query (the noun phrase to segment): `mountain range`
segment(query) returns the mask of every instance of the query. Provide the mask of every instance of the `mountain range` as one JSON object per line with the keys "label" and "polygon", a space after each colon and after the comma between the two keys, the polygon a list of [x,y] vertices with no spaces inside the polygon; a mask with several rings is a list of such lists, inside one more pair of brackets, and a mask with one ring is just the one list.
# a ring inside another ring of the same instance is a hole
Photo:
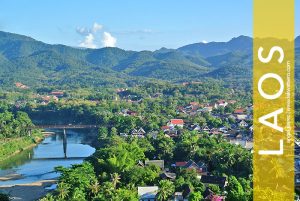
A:
{"label": "mountain range", "polygon": [[[252,49],[253,41],[251,37],[241,36],[234,38],[227,42],[215,42],[190,44],[176,49],[170,49],[164,48],[154,51],[128,51],[117,48],[85,49],[75,48],[63,45],[51,45],[38,41],[26,36],[0,31],[0,84],[4,87],[13,86],[15,82],[21,82],[29,86],[38,87],[45,85],[58,86],[80,86],[127,85],[133,82],[140,82],[150,79],[156,79],[174,82],[210,78],[226,80],[238,80],[251,78],[252,74]],[[297,66],[300,62],[299,60],[300,48],[300,37],[298,36],[295,42],[296,50]],[[300,77],[300,70],[297,70],[296,77]]]}

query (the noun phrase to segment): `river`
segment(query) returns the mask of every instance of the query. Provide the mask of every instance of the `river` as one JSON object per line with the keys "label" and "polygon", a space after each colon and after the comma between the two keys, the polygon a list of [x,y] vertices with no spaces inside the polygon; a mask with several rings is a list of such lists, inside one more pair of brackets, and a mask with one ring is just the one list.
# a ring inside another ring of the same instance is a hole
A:
{"label": "river", "polygon": [[5,161],[1,162],[0,167],[0,177],[11,177],[13,178],[5,181],[0,181],[0,186],[12,185],[30,183],[45,180],[56,179],[59,175],[54,170],[55,167],[60,166],[68,167],[72,164],[78,164],[82,163],[84,159],[94,153],[95,149],[91,145],[96,136],[95,131],[86,129],[84,130],[79,129],[75,130],[66,130],[65,138],[62,130],[53,130],[55,134],[48,136],[39,144],[35,147],[29,150],[26,150],[12,157]]}

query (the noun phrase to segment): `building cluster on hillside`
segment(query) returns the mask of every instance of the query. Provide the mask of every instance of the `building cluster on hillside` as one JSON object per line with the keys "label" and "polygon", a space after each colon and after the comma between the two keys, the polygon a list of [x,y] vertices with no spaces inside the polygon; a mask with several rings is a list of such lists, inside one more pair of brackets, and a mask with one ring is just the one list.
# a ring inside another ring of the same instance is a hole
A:
{"label": "building cluster on hillside", "polygon": [[[165,168],[164,160],[148,160],[144,162],[139,161],[138,165],[144,167],[150,165],[155,165],[159,167],[161,171],[160,178],[172,181],[176,180],[176,173],[174,173],[184,169],[188,171],[192,171],[196,172],[198,180],[205,185],[206,189],[203,195],[204,195],[205,200],[212,201],[217,201],[215,200],[221,201],[225,200],[225,197],[221,196],[215,194],[210,190],[209,185],[217,185],[221,189],[225,189],[228,183],[226,177],[213,175],[208,172],[208,168],[206,164],[200,161],[197,163],[192,160],[186,161],[179,161]],[[157,201],[157,194],[159,190],[159,186],[138,186],[138,191],[139,201]],[[170,200],[175,201],[187,201],[192,190],[188,186],[181,192],[175,192]]]}
{"label": "building cluster on hillside", "polygon": [[[221,107],[226,108],[231,104],[235,104],[237,102],[235,100],[231,100],[227,101],[223,100],[219,100],[212,104],[201,104],[197,102],[191,102],[185,106],[177,106],[177,114],[182,113],[186,115],[194,115],[198,113],[209,113],[212,117],[221,119],[222,121],[231,122],[230,124],[222,125],[218,127],[214,127],[207,125],[200,126],[198,123],[190,122],[183,119],[170,119],[165,125],[161,126],[160,130],[167,136],[173,138],[178,137],[181,133],[183,129],[194,131],[201,133],[206,133],[210,135],[221,135],[231,143],[233,144],[240,145],[247,149],[253,149],[253,138],[252,113],[252,105],[250,105],[245,108],[238,108],[234,110],[230,113],[224,113],[220,114],[217,109]],[[150,133],[146,133],[143,128],[137,128],[128,133],[120,133],[121,136],[126,137],[130,136],[135,137],[143,137],[147,135],[155,136],[159,131],[153,131]],[[123,109],[119,114],[126,116],[138,116],[138,112],[127,109]]]}
{"label": "building cluster on hillside", "polygon": [[50,103],[52,100],[52,102],[56,102],[61,98],[64,96],[64,92],[60,91],[53,91],[51,92],[46,95],[39,95],[39,94],[35,97],[37,97],[37,103],[44,105],[46,105]]}

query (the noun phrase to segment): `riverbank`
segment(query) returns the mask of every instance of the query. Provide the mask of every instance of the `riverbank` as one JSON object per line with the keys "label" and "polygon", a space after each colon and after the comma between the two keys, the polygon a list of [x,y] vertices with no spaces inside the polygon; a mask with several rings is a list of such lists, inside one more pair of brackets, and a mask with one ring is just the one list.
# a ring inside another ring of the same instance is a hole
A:
{"label": "riverbank", "polygon": [[25,150],[30,149],[34,147],[42,141],[43,141],[44,137],[42,133],[37,133],[29,137],[29,136],[17,138],[13,138],[8,140],[9,141],[0,141],[1,146],[0,153],[0,162],[3,161],[4,161],[17,154]]}
{"label": "riverbank", "polygon": [[19,174],[16,174],[12,173],[14,174],[9,174],[5,176],[0,177],[0,182],[3,181],[14,180],[22,178],[23,176]]}
{"label": "riverbank", "polygon": [[52,189],[47,189],[57,182],[57,181],[58,180],[54,179],[52,180],[44,180],[36,182],[24,184],[13,185],[1,186],[0,188],[0,192],[2,192],[9,195],[12,200],[29,201],[33,201],[45,196],[48,193],[52,191]]}

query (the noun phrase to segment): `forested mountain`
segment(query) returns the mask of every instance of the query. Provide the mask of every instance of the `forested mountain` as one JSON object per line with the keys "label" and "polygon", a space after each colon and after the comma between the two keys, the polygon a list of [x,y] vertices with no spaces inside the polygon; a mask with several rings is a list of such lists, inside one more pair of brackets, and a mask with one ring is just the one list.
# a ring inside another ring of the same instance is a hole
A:
{"label": "forested mountain", "polygon": [[[152,78],[170,81],[178,81],[197,80],[209,77],[228,80],[232,79],[246,79],[251,77],[252,69],[252,38],[245,36],[241,36],[234,38],[227,42],[198,43],[185,46],[175,49],[162,48],[156,51],[127,51],[117,48],[85,49],[74,48],[62,45],[50,45],[33,39],[29,37],[0,31],[0,83],[5,87],[12,87],[15,82],[21,82],[29,86],[34,87],[40,86],[45,84],[50,85],[79,87],[86,86],[119,85],[125,85],[131,82],[142,82],[148,78]],[[300,37],[296,38],[297,55],[299,55],[300,44],[299,43]]]}

